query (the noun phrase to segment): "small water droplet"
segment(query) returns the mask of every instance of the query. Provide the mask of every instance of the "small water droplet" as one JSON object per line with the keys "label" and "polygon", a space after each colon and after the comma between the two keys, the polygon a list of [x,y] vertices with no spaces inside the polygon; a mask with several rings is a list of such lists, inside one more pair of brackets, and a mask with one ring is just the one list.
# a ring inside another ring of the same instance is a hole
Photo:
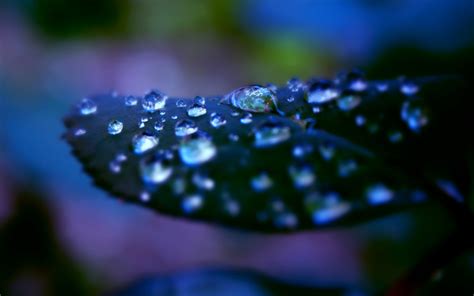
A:
{"label": "small water droplet", "polygon": [[419,132],[423,127],[427,125],[429,120],[427,114],[426,109],[422,106],[420,100],[414,101],[407,101],[403,103],[401,110],[401,117],[407,124],[410,129],[415,132]]}
{"label": "small water droplet", "polygon": [[399,131],[392,131],[388,133],[388,138],[390,142],[394,143],[398,143],[402,141],[403,139],[403,134]]}
{"label": "small water droplet", "polygon": [[239,139],[239,135],[232,133],[231,132],[228,136],[229,140],[233,142],[237,142]]}
{"label": "small water droplet", "polygon": [[393,191],[388,188],[383,184],[375,184],[367,188],[366,195],[367,201],[372,205],[376,205],[386,203],[393,199],[394,194]]}
{"label": "small water droplet", "polygon": [[186,183],[185,179],[181,178],[178,178],[173,181],[172,186],[173,193],[176,195],[180,195],[184,193],[186,189]]}
{"label": "small water droplet", "polygon": [[212,113],[210,119],[210,124],[215,128],[217,128],[226,124],[227,122],[226,120],[221,114],[217,113]]}
{"label": "small water droplet", "polygon": [[110,161],[109,165],[109,169],[112,173],[117,174],[121,172],[121,162],[115,159],[111,161]]}
{"label": "small water droplet", "polygon": [[87,98],[83,98],[79,104],[79,110],[80,114],[85,116],[93,114],[97,112],[97,104],[92,100]]}
{"label": "small water droplet", "polygon": [[313,146],[309,144],[301,144],[293,147],[292,153],[294,157],[299,158],[303,158],[307,156],[307,155],[311,155],[313,151]]}
{"label": "small water droplet", "polygon": [[156,123],[155,121],[154,128],[156,131],[160,131],[164,129],[164,123],[160,121],[157,121]]}
{"label": "small water droplet", "polygon": [[360,78],[358,79],[356,79],[349,84],[349,88],[354,91],[359,92],[364,91],[367,87],[368,86],[366,81],[364,79]]}
{"label": "small water droplet", "polygon": [[269,89],[262,86],[256,85],[250,85],[252,86],[243,87],[235,90],[225,96],[225,101],[226,101],[235,107],[240,109],[244,111],[255,112],[271,112],[276,110],[276,95]]}
{"label": "small water droplet", "polygon": [[179,108],[183,108],[187,107],[187,103],[186,100],[182,99],[178,99],[176,102],[176,106]]}
{"label": "small water droplet", "polygon": [[207,112],[207,110],[203,105],[195,103],[194,104],[190,106],[187,110],[187,112],[188,116],[193,117],[198,117],[206,114]]}
{"label": "small water droplet", "polygon": [[412,96],[416,94],[419,90],[419,86],[414,83],[410,81],[405,81],[401,83],[400,90],[404,95],[408,96]]}
{"label": "small water droplet", "polygon": [[184,197],[181,204],[182,209],[184,213],[189,214],[193,213],[200,209],[203,205],[203,198],[201,195],[197,194],[192,194],[194,195],[189,195]]}
{"label": "small water droplet", "polygon": [[379,92],[383,92],[387,91],[389,86],[388,85],[387,83],[378,83],[376,86],[376,87]]}
{"label": "small water droplet", "polygon": [[291,78],[291,79],[287,81],[287,86],[290,91],[294,93],[300,92],[301,91],[305,91],[306,87],[306,86],[300,79],[296,78]]}
{"label": "small water droplet", "polygon": [[287,140],[291,137],[291,132],[289,127],[279,122],[271,119],[266,121],[257,128],[255,132],[255,147],[266,147],[275,145],[283,142]]}
{"label": "small water droplet", "polygon": [[194,133],[197,132],[198,128],[194,121],[186,119],[185,119],[177,122],[175,126],[175,135],[181,137],[189,135]]}
{"label": "small water droplet", "polygon": [[314,171],[312,167],[308,165],[292,165],[294,166],[290,166],[289,171],[290,177],[292,178],[294,185],[298,188],[302,188],[307,187],[313,184],[316,178]]}
{"label": "small water droplet", "polygon": [[320,194],[313,193],[305,199],[305,204],[306,208],[312,217],[313,223],[318,224],[316,225],[326,224],[334,221],[348,213],[350,211],[351,207],[349,203],[341,201],[337,193],[328,193],[323,196],[318,195]]}
{"label": "small water droplet", "polygon": [[232,117],[236,117],[240,115],[240,112],[236,111],[232,111],[231,114]]}
{"label": "small water droplet", "polygon": [[320,79],[310,83],[307,99],[308,103],[315,103],[319,104],[328,102],[333,100],[337,98],[340,94],[339,90],[333,86],[332,82],[328,80],[324,80]]}
{"label": "small water droplet", "polygon": [[294,213],[287,211],[283,211],[285,212],[277,213],[273,219],[274,226],[277,228],[282,229],[287,229],[287,230],[291,229],[295,229],[298,225],[298,218]]}
{"label": "small water droplet", "polygon": [[195,173],[192,178],[192,182],[200,189],[207,190],[213,190],[215,186],[215,184],[214,180],[206,176],[199,173]]}
{"label": "small water droplet", "polygon": [[322,158],[327,161],[333,158],[334,154],[335,154],[335,150],[334,146],[327,144],[321,144],[319,147],[319,151]]}
{"label": "small water droplet", "polygon": [[159,184],[164,182],[168,180],[173,172],[173,168],[169,162],[169,160],[165,157],[164,153],[156,153],[152,155],[141,160],[140,165],[140,171],[142,179],[145,183],[154,184]]}
{"label": "small water droplet", "polygon": [[107,130],[110,135],[116,135],[121,133],[123,128],[123,123],[117,120],[112,120],[108,125]]}
{"label": "small water droplet", "polygon": [[321,111],[319,107],[316,106],[312,108],[312,112],[315,114],[320,113],[320,111]]}
{"label": "small water droplet", "polygon": [[198,165],[206,162],[212,159],[216,155],[217,149],[208,135],[202,132],[197,132],[192,134],[186,138],[180,143],[179,150],[180,157],[183,162],[189,165]]}
{"label": "small water droplet", "polygon": [[135,135],[132,140],[132,144],[134,152],[137,154],[142,154],[152,149],[158,145],[159,141],[159,139],[153,135],[147,132],[143,132],[145,133]]}
{"label": "small water droplet", "polygon": [[355,118],[355,122],[357,126],[363,126],[366,122],[366,118],[362,115],[357,115]]}
{"label": "small water droplet", "polygon": [[139,198],[142,202],[146,202],[150,201],[151,196],[149,195],[151,194],[145,191],[144,191],[140,193]]}
{"label": "small water droplet", "polygon": [[152,90],[143,97],[142,102],[142,106],[144,110],[150,113],[152,113],[164,108],[166,104],[167,96],[163,93],[157,90]]}
{"label": "small water droplet", "polygon": [[273,186],[273,180],[265,173],[260,173],[260,174],[256,176],[251,179],[251,185],[254,191],[255,190],[257,192],[261,192],[266,190]]}
{"label": "small water droplet", "polygon": [[204,97],[200,96],[196,96],[194,99],[194,103],[204,106],[206,102],[206,99]]}
{"label": "small water droplet", "polygon": [[240,207],[239,203],[235,200],[231,199],[226,199],[224,202],[224,208],[227,214],[228,213],[230,216],[234,217],[238,216],[240,212]]}
{"label": "small water droplet", "polygon": [[86,130],[82,128],[79,128],[75,130],[74,135],[74,136],[78,137],[86,134],[87,131]]}
{"label": "small water droplet", "polygon": [[158,113],[162,116],[166,115],[166,111],[164,110],[162,110]]}
{"label": "small water droplet", "polygon": [[344,96],[338,99],[337,104],[339,108],[340,109],[344,111],[348,111],[353,109],[358,106],[361,102],[361,100],[360,96],[352,95],[346,95],[348,96]]}
{"label": "small water droplet", "polygon": [[241,123],[244,124],[250,124],[252,121],[252,114],[247,112],[246,114],[245,112],[243,116],[240,120]]}
{"label": "small water droplet", "polygon": [[132,106],[136,106],[138,102],[138,100],[135,96],[131,95],[127,96],[126,96],[124,100],[125,101],[125,105],[130,107]]}
{"label": "small water droplet", "polygon": [[295,98],[293,96],[289,96],[287,99],[287,102],[291,103],[295,101]]}
{"label": "small water droplet", "polygon": [[344,160],[339,163],[339,169],[338,167],[340,177],[347,177],[357,170],[357,163],[353,160]]}

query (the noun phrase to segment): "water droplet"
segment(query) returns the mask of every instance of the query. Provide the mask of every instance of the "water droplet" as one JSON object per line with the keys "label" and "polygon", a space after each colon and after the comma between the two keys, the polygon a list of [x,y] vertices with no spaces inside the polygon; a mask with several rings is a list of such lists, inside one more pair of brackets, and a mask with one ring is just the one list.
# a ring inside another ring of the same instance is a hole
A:
{"label": "water droplet", "polygon": [[226,120],[221,114],[217,113],[212,113],[210,119],[210,124],[215,128],[217,128],[226,124],[227,122]]}
{"label": "water droplet", "polygon": [[334,221],[343,216],[350,211],[351,207],[349,203],[341,201],[337,193],[329,193],[323,196],[318,195],[320,194],[313,193],[305,199],[305,204],[306,208],[312,216],[313,223],[318,225],[322,224],[326,224]]}
{"label": "water droplet", "polygon": [[206,114],[207,112],[207,110],[203,105],[195,103],[194,104],[190,106],[187,110],[187,112],[188,116],[193,117],[198,117]]}
{"label": "water droplet", "polygon": [[275,145],[288,140],[291,136],[290,128],[279,122],[271,119],[266,121],[257,128],[255,132],[255,147],[266,147]]}
{"label": "water droplet", "polygon": [[387,91],[389,86],[388,85],[387,83],[378,83],[376,86],[376,87],[379,92],[383,92]]}
{"label": "water droplet", "polygon": [[357,126],[363,126],[365,124],[366,120],[366,118],[365,117],[361,115],[357,115],[355,118],[355,122]]}
{"label": "water droplet", "polygon": [[340,94],[339,90],[334,87],[332,82],[328,80],[318,80],[310,83],[307,99],[308,103],[315,103],[319,104],[328,102],[337,98]]}
{"label": "water droplet", "polygon": [[228,136],[229,140],[233,142],[237,142],[239,139],[239,135],[232,133],[231,132]]}
{"label": "water droplet", "polygon": [[400,90],[404,95],[409,96],[415,95],[419,90],[419,86],[414,83],[410,81],[405,81],[401,84],[400,89]]}
{"label": "water droplet", "polygon": [[135,96],[131,95],[125,97],[125,105],[130,107],[133,106],[137,105],[138,101],[138,100]]}
{"label": "water droplet", "polygon": [[85,129],[79,128],[75,130],[74,135],[74,136],[78,137],[83,135],[86,134],[87,131]]}
{"label": "water droplet", "polygon": [[189,165],[196,165],[204,163],[212,159],[216,155],[217,149],[208,135],[202,132],[197,132],[184,139],[181,143],[179,147],[179,153],[181,158],[183,162]]}
{"label": "water droplet", "polygon": [[121,172],[121,162],[115,159],[111,161],[110,161],[109,165],[109,169],[112,173],[117,174]]}
{"label": "water droplet", "polygon": [[140,171],[142,179],[145,183],[155,184],[159,184],[164,182],[168,180],[171,175],[173,171],[173,168],[169,162],[169,160],[165,157],[164,153],[157,153],[141,160],[140,165]]}
{"label": "water droplet", "polygon": [[172,114],[171,119],[176,120],[178,119],[178,116],[177,115],[173,115]]}
{"label": "water droplet", "polygon": [[349,84],[349,88],[352,90],[357,92],[364,91],[367,87],[368,86],[366,81],[364,79],[360,78],[354,80]]}
{"label": "water droplet", "polygon": [[287,86],[290,91],[296,93],[296,92],[305,91],[306,87],[306,86],[300,79],[296,78],[293,78],[287,81]]}
{"label": "water droplet", "polygon": [[157,90],[153,90],[146,94],[142,100],[142,106],[145,111],[152,113],[157,111],[165,107],[167,98],[167,96],[163,93]]}
{"label": "water droplet", "polygon": [[195,173],[192,178],[193,183],[200,189],[206,190],[210,190],[214,189],[215,185],[215,184],[214,180],[206,176],[199,173]]}
{"label": "water droplet", "polygon": [[179,108],[183,108],[187,107],[187,103],[186,100],[182,99],[178,99],[176,102],[176,106]]}
{"label": "water droplet", "polygon": [[373,205],[383,204],[388,202],[392,199],[394,195],[393,191],[388,188],[383,184],[374,184],[367,189],[366,193],[366,197],[369,203]]}
{"label": "water droplet", "polygon": [[359,96],[353,95],[346,95],[348,96],[344,96],[339,99],[338,98],[337,104],[339,108],[340,109],[344,111],[348,111],[353,109],[358,106],[361,102],[361,98]]}
{"label": "water droplet", "polygon": [[127,160],[127,156],[125,154],[121,153],[120,153],[118,154],[117,154],[115,159],[119,162],[123,162]]}
{"label": "water droplet", "polygon": [[194,121],[186,119],[185,119],[177,122],[175,126],[175,135],[181,137],[189,135],[194,133],[197,132],[198,128]]}
{"label": "water droplet", "polygon": [[307,155],[311,155],[313,151],[313,146],[309,144],[300,144],[302,145],[297,145],[293,147],[292,153],[294,157],[299,158],[303,158],[307,156]]}
{"label": "water droplet", "polygon": [[83,99],[82,99],[78,106],[80,114],[85,116],[93,114],[97,112],[97,104],[93,101],[91,99],[85,98]]}
{"label": "water droplet", "polygon": [[231,104],[235,107],[245,111],[254,112],[271,112],[276,110],[276,95],[269,89],[261,86],[255,85],[250,85],[252,86],[243,87],[235,90],[224,97],[226,101]]}
{"label": "water droplet", "polygon": [[144,132],[144,133],[136,135],[133,137],[132,142],[133,149],[136,154],[142,154],[152,149],[158,145],[159,141],[159,139],[153,135],[147,132]]}
{"label": "water droplet", "polygon": [[399,131],[392,131],[388,133],[388,138],[390,142],[394,143],[398,143],[402,141],[403,139],[403,134]]}
{"label": "water droplet", "polygon": [[240,214],[240,206],[238,202],[232,199],[226,199],[224,202],[224,208],[225,210],[230,216],[235,217]]}
{"label": "water droplet", "polygon": [[189,195],[183,198],[181,206],[183,211],[187,214],[190,214],[195,212],[200,209],[203,205],[203,198],[202,196],[197,194],[192,194],[194,195]]}
{"label": "water droplet", "polygon": [[158,113],[162,116],[166,115],[166,111],[164,110],[162,110]]}
{"label": "water droplet", "polygon": [[319,146],[319,151],[322,158],[327,161],[333,158],[334,154],[335,154],[335,150],[334,146],[326,144],[323,144]]}
{"label": "water droplet", "polygon": [[240,120],[241,123],[244,124],[250,124],[252,121],[252,114],[247,112],[246,114],[245,112],[243,116]]}
{"label": "water droplet", "polygon": [[146,202],[150,201],[151,196],[149,195],[151,194],[145,191],[144,191],[140,193],[139,198],[142,202]]}
{"label": "water droplet", "polygon": [[294,185],[298,188],[302,188],[307,187],[313,184],[316,178],[316,177],[313,170],[311,166],[307,165],[292,165],[294,166],[290,166],[289,171],[290,177],[292,178]]}
{"label": "water droplet", "polygon": [[295,229],[298,225],[298,218],[294,213],[286,211],[283,212],[279,213],[277,213],[274,218],[273,222],[276,228],[283,229]]}
{"label": "water droplet", "polygon": [[315,114],[320,113],[320,111],[321,111],[319,107],[316,106],[312,108],[312,112]]}
{"label": "water droplet", "polygon": [[186,183],[185,179],[181,178],[178,178],[173,181],[172,186],[173,193],[176,195],[180,195],[184,193],[186,189]]}
{"label": "water droplet", "polygon": [[291,103],[295,101],[295,98],[293,96],[289,96],[287,99],[287,102]]}
{"label": "water droplet", "polygon": [[160,121],[157,121],[156,123],[155,121],[154,128],[156,131],[160,131],[164,129],[164,123]]}
{"label": "water droplet", "polygon": [[240,115],[240,112],[236,111],[232,111],[231,114],[232,117],[236,117]]}
{"label": "water droplet", "polygon": [[418,132],[429,122],[426,110],[422,107],[420,101],[408,101],[403,103],[401,111],[401,117],[407,124],[410,129],[415,132]]}
{"label": "water droplet", "polygon": [[206,102],[206,99],[204,97],[200,96],[196,96],[194,99],[194,103],[204,106]]}
{"label": "water droplet", "polygon": [[107,130],[110,135],[115,135],[120,134],[123,128],[123,123],[117,120],[111,120],[113,121],[109,122]]}
{"label": "water droplet", "polygon": [[266,190],[270,188],[273,184],[273,180],[265,173],[260,173],[260,174],[256,176],[251,179],[251,185],[254,191],[255,190],[257,192],[261,192]]}
{"label": "water droplet", "polygon": [[357,163],[353,160],[344,160],[339,163],[339,169],[338,167],[340,177],[347,177],[357,170]]}

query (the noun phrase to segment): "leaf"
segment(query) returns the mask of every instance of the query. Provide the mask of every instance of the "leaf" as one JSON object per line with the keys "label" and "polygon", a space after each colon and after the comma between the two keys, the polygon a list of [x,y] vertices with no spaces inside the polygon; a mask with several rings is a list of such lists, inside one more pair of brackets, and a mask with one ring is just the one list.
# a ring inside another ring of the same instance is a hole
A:
{"label": "leaf", "polygon": [[[439,120],[432,109],[440,106],[427,104],[417,97],[426,83],[439,83],[428,80],[368,82],[358,72],[352,72],[333,80],[312,79],[306,83],[294,78],[284,86],[251,86],[238,89],[223,97],[186,99],[170,98],[155,89],[141,98],[131,96],[101,95],[82,100],[65,120],[67,129],[65,137],[86,171],[98,186],[120,198],[167,214],[259,231],[282,231],[320,228],[353,224],[401,210],[427,200],[427,193],[433,190],[424,177],[432,168],[430,158],[435,156],[426,150],[432,144],[423,142],[438,135],[429,127],[433,122],[439,126]],[[437,158],[433,162],[441,172],[452,169]]]}

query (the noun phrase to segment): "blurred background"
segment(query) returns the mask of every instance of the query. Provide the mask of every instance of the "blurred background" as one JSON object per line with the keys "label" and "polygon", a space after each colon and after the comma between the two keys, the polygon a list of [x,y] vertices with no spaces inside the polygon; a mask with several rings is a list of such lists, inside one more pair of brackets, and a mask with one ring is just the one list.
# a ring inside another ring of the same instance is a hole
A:
{"label": "blurred background", "polygon": [[[283,83],[294,75],[306,80],[311,76],[332,77],[341,70],[359,67],[373,80],[403,76],[459,74],[472,80],[474,65],[474,2],[470,0],[291,0],[194,1],[134,0],[0,0],[0,295],[92,295],[117,292],[162,295],[271,295],[294,292],[300,295],[331,293],[346,295],[371,295],[384,290],[415,263],[420,257],[454,227],[439,205],[433,204],[351,228],[286,235],[262,235],[166,217],[110,198],[92,185],[60,136],[64,130],[61,119],[75,101],[90,94],[114,91],[123,94],[141,94],[151,88],[157,88],[172,96],[218,95],[248,83]],[[425,292],[473,291],[474,257],[471,252],[434,275]]]}

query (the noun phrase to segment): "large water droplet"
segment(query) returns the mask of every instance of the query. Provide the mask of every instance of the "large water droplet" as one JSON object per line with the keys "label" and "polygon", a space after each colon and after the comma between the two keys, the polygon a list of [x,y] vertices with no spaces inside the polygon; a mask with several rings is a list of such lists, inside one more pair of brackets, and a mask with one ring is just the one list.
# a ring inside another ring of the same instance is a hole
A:
{"label": "large water droplet", "polygon": [[393,198],[394,194],[394,192],[388,188],[383,184],[379,183],[380,184],[375,184],[367,188],[366,195],[367,200],[370,204],[375,205],[381,204],[389,202]]}
{"label": "large water droplet", "polygon": [[302,188],[307,187],[313,184],[316,178],[316,177],[313,170],[311,166],[307,165],[292,165],[294,166],[290,166],[289,171],[290,176],[293,181],[294,185],[298,188]]}
{"label": "large water droplet", "polygon": [[216,155],[217,149],[208,135],[202,132],[198,132],[189,136],[182,141],[179,147],[179,153],[181,158],[183,162],[189,165],[196,165],[204,163],[212,159]]}
{"label": "large water droplet", "polygon": [[123,128],[123,123],[117,120],[113,120],[108,124],[108,128],[107,129],[109,134],[111,135],[115,135],[120,134]]}
{"label": "large water droplet", "polygon": [[215,128],[217,128],[226,124],[227,122],[226,120],[221,114],[217,113],[212,113],[210,119],[210,124]]}
{"label": "large water droplet", "polygon": [[163,93],[157,90],[153,90],[146,94],[142,100],[142,106],[144,110],[151,113],[155,112],[165,107],[167,98],[167,96]]}
{"label": "large water droplet", "polygon": [[418,100],[414,101],[408,101],[403,104],[401,110],[401,117],[407,124],[409,128],[415,132],[419,132],[428,122],[429,120],[427,115],[427,111],[421,106],[421,102]]}
{"label": "large water droplet", "polygon": [[254,190],[258,192],[261,192],[266,190],[270,188],[273,184],[273,180],[265,173],[262,173],[256,176],[251,179],[251,185]]}
{"label": "large water droplet", "polygon": [[337,98],[340,94],[339,90],[333,86],[332,82],[328,80],[318,80],[310,83],[307,99],[308,103],[315,103],[319,104],[328,102]]}
{"label": "large water droplet", "polygon": [[189,214],[193,213],[200,209],[203,205],[203,198],[201,195],[197,194],[192,194],[194,195],[189,195],[184,197],[181,204],[182,209],[184,213]]}
{"label": "large water droplet", "polygon": [[237,89],[226,95],[225,100],[231,104],[235,107],[245,111],[254,112],[271,112],[276,110],[276,96],[270,89],[257,85],[253,85],[244,87]]}
{"label": "large water droplet", "polygon": [[198,128],[194,121],[186,119],[185,119],[177,122],[175,126],[175,135],[181,137],[193,134],[193,133],[197,132]]}
{"label": "large water droplet", "polygon": [[188,116],[193,117],[198,117],[206,114],[207,113],[207,109],[202,105],[197,103],[193,103],[187,110],[187,112]]}
{"label": "large water droplet", "polygon": [[348,111],[353,109],[358,106],[361,102],[361,100],[360,96],[354,95],[346,95],[337,100],[337,104],[339,108],[340,109],[344,111]]}
{"label": "large water droplet", "polygon": [[142,179],[146,183],[155,184],[159,184],[164,182],[168,180],[172,173],[173,169],[168,160],[163,153],[157,153],[141,160],[140,165],[140,171]]}
{"label": "large water droplet", "polygon": [[291,137],[291,132],[289,127],[284,125],[280,122],[273,120],[268,120],[262,124],[256,129],[255,134],[255,147],[265,147],[272,146],[278,144],[287,140]]}
{"label": "large water droplet", "polygon": [[144,133],[136,135],[133,137],[132,142],[133,149],[136,154],[142,154],[152,149],[158,145],[159,141],[159,139],[153,135],[147,132],[144,132]]}
{"label": "large water droplet", "polygon": [[78,106],[80,114],[85,116],[93,114],[97,112],[97,104],[93,101],[91,99],[85,98],[83,99],[82,99]]}

